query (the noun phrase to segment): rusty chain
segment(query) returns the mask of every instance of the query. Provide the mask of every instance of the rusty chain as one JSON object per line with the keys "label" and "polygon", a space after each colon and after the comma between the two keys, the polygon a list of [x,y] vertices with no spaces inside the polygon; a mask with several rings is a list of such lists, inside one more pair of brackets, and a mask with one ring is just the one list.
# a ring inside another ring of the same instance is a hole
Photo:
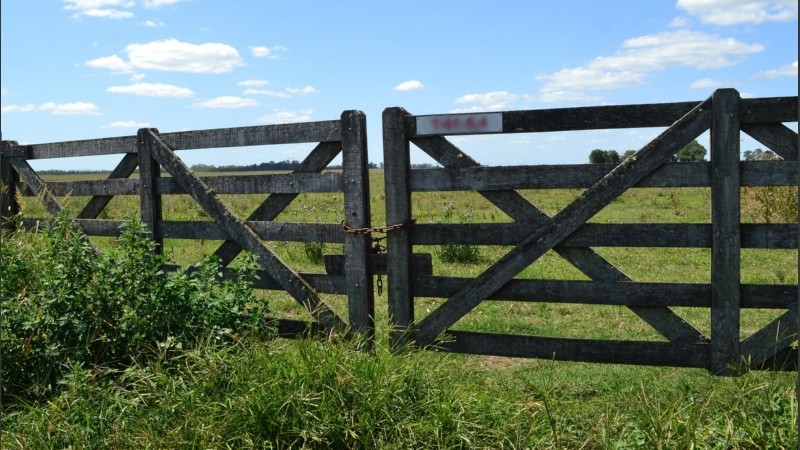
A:
{"label": "rusty chain", "polygon": [[[354,234],[369,235],[373,245],[372,249],[374,253],[380,253],[387,249],[381,245],[380,242],[386,239],[389,232],[403,228],[414,224],[416,219],[411,219],[401,223],[377,227],[372,227],[354,228],[347,225],[346,220],[342,220],[341,223],[342,231],[349,234]],[[377,288],[377,295],[381,297],[383,289],[383,282],[381,274],[377,274],[376,286]],[[380,233],[385,235],[383,236],[371,236],[374,233]]]}

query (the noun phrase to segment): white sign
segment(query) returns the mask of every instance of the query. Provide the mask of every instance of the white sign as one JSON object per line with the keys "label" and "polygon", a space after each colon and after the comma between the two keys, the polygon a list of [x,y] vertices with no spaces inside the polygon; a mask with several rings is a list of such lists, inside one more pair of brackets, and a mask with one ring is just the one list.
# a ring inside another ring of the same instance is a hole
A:
{"label": "white sign", "polygon": [[502,113],[479,113],[477,114],[459,114],[427,116],[418,116],[416,119],[416,135],[442,135],[465,134],[498,133],[503,131],[502,124]]}

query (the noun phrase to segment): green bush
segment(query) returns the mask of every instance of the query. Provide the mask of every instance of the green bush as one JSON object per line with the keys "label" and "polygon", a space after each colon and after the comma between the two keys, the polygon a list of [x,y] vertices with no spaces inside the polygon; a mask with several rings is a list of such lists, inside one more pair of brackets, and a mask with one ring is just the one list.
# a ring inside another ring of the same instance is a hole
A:
{"label": "green bush", "polygon": [[[462,244],[454,245],[443,245],[435,247],[435,253],[441,261],[448,263],[469,264],[474,264],[480,262],[482,258],[479,247],[474,245]],[[454,223],[455,209],[455,204],[451,201],[444,204],[443,215],[443,223]],[[473,208],[469,207],[467,210],[459,215],[459,219],[456,223],[463,223],[470,222],[474,217],[475,213]]]}
{"label": "green bush", "polygon": [[221,342],[237,334],[268,331],[263,319],[267,304],[256,300],[250,286],[255,275],[252,256],[240,267],[236,281],[228,280],[219,285],[220,269],[218,260],[208,259],[190,268],[166,274],[161,269],[168,259],[154,252],[155,247],[143,225],[133,220],[126,224],[120,237],[109,251],[96,254],[92,246],[65,216],[58,217],[33,246],[29,242],[36,237],[26,234],[4,235],[2,241],[2,306],[4,323],[0,334],[3,344],[2,375],[4,394],[31,400],[48,398],[58,391],[59,382],[68,366],[123,368],[207,337],[211,333],[215,341]]}

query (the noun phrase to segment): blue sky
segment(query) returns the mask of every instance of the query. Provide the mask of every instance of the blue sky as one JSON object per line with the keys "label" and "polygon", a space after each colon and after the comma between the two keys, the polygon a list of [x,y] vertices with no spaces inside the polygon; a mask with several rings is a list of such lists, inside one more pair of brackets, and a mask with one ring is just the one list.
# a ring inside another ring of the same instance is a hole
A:
{"label": "blue sky", "polygon": [[[2,138],[37,143],[135,134],[139,127],[155,127],[163,132],[339,118],[343,110],[358,109],[367,113],[370,160],[382,161],[380,117],[385,107],[402,106],[415,114],[557,108],[576,106],[704,100],[718,87],[734,87],[745,97],[795,96],[798,90],[798,1],[699,0],[417,1],[95,0],[1,1]],[[452,138],[482,164],[584,163],[592,149],[639,149],[661,130],[652,129]],[[302,159],[310,146],[296,145],[261,149],[238,149],[181,153],[188,163],[245,164],[271,160]],[[119,157],[33,161],[38,168],[104,168],[113,166]],[[745,138],[742,151],[759,146]],[[415,162],[429,162],[416,150]]]}

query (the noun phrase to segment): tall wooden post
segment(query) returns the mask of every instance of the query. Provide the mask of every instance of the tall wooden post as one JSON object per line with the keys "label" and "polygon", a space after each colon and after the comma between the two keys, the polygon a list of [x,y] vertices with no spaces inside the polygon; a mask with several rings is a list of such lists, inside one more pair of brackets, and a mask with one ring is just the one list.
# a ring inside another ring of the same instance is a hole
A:
{"label": "tall wooden post", "polygon": [[[383,111],[383,130],[386,212],[387,225],[409,223],[411,219],[410,162],[408,135],[405,128],[404,117],[409,114],[402,108],[394,107]],[[392,328],[391,335],[391,349],[399,350],[406,346],[411,339],[410,333],[414,320],[414,301],[411,283],[410,264],[412,250],[409,227],[402,227],[390,232],[387,237],[388,255],[387,259],[389,320]]]}
{"label": "tall wooden post", "polygon": [[[343,184],[345,215],[344,219],[347,225],[353,228],[369,228],[371,223],[366,125],[366,115],[359,111],[344,111],[341,117],[342,131]],[[365,338],[363,343],[371,349],[374,336],[374,297],[373,278],[368,263],[371,240],[368,234],[348,233],[345,237],[345,271],[348,282],[348,298],[349,324],[352,330],[360,334]]]}
{"label": "tall wooden post", "polygon": [[712,242],[711,273],[712,296],[711,303],[711,344],[710,369],[713,374],[729,374],[733,365],[739,363],[740,351],[740,202],[740,184],[739,171],[740,149],[739,132],[740,128],[739,93],[733,89],[719,89],[712,96],[712,124],[710,133],[712,178],[711,195],[711,216],[713,232]]}
{"label": "tall wooden post", "polygon": [[[156,244],[156,252],[161,253],[163,249],[162,199],[159,191],[160,165],[154,158],[152,149],[153,143],[149,136],[148,129],[140,129],[137,134],[137,143],[139,159],[138,164],[139,168],[141,220],[149,229]],[[157,129],[152,129],[153,133],[158,133]]]}
{"label": "tall wooden post", "polygon": [[13,170],[8,157],[15,156],[22,151],[24,154],[24,149],[18,147],[16,141],[2,141],[0,145],[0,226],[7,229],[11,229],[13,223],[10,219],[19,213],[20,206],[15,195],[19,185],[19,175]]}

